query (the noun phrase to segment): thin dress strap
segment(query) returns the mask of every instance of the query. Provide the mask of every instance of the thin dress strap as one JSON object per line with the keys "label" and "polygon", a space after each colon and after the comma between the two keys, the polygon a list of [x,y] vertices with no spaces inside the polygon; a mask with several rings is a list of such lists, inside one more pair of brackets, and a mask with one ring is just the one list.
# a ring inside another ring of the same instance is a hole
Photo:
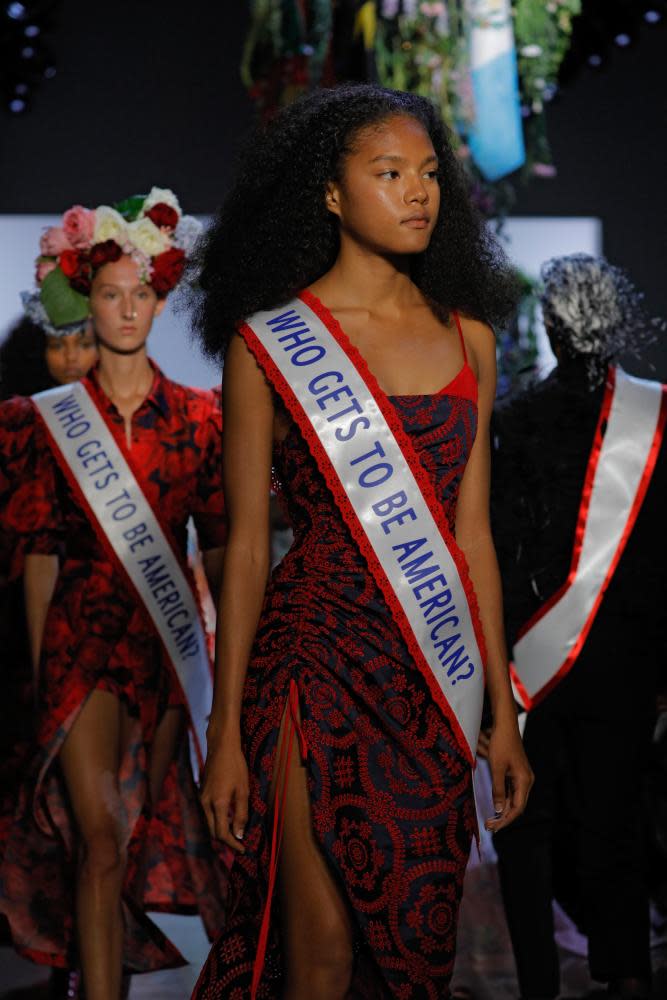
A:
{"label": "thin dress strap", "polygon": [[468,365],[467,353],[462,328],[459,317],[458,313],[454,310],[454,316],[457,326],[461,342],[464,360],[464,365]]}

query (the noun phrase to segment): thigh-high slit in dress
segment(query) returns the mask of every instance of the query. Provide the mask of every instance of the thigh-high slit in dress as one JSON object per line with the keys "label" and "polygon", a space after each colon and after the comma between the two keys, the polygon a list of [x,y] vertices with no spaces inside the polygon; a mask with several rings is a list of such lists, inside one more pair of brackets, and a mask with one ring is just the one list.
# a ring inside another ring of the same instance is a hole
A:
{"label": "thigh-high slit in dress", "polygon": [[[78,496],[57,465],[34,406],[26,399],[0,414],[8,430],[0,468],[0,505],[8,520],[7,543],[13,552],[1,552],[12,573],[24,552],[59,553],[60,571],[45,625],[40,672],[40,703],[36,718],[35,747],[12,809],[0,822],[0,911],[8,920],[14,946],[24,956],[39,963],[61,967],[77,965],[74,906],[77,860],[76,829],[58,762],[61,747],[87,699],[96,690],[109,692],[123,705],[130,721],[130,742],[120,763],[119,788],[128,861],[122,896],[124,932],[123,964],[129,973],[183,965],[187,961],[147,916],[147,910],[200,914],[212,940],[223,926],[226,868],[214,853],[194,782],[186,738],[182,740],[170,764],[158,802],[150,803],[149,772],[152,744],[165,710],[183,706],[183,698],[147,613],[108,554]],[[225,536],[221,467],[221,412],[214,393],[177,385],[156,369],[151,392],[132,418],[132,446],[126,455],[141,471],[146,494],[178,552],[185,554],[187,517],[193,516],[204,549],[223,544]],[[83,381],[105,415],[119,448],[126,449],[124,420],[104,394],[94,371]]]}
{"label": "thigh-high slit in dress", "polygon": [[[244,838],[246,852],[233,861],[227,925],[212,950],[194,993],[196,1000],[244,1000],[249,997],[267,897],[273,822],[267,805],[281,722],[287,704],[299,697],[301,751],[305,761],[315,837],[347,903],[356,933],[353,997],[442,1000],[449,995],[462,884],[475,824],[471,769],[442,711],[438,708],[297,426],[293,424],[285,439],[274,447],[274,475],[296,538],[291,549],[274,572],[267,589],[246,679],[242,713],[242,733],[250,776],[250,817]],[[432,482],[453,529],[459,486],[476,433],[478,385],[467,361],[457,377],[437,394],[389,397]],[[282,963],[278,907],[273,906],[258,998],[281,997]]]}

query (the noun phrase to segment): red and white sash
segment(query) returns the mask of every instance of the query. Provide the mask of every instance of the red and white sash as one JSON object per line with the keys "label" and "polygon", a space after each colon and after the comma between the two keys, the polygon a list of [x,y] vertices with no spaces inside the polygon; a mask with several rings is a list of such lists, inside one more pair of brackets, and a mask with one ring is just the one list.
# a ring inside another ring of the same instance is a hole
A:
{"label": "red and white sash", "polygon": [[206,725],[212,698],[212,679],[206,639],[195,594],[169,536],[141,486],[140,476],[133,471],[94,400],[83,383],[74,383],[35,394],[32,399],[47,429],[55,456],[90,516],[91,523],[107,551],[114,557],[148,614],[160,639],[189,711],[196,763],[202,765]]}
{"label": "red and white sash", "polygon": [[662,440],[666,411],[666,388],[658,383],[634,378],[617,368],[610,371],[585,479],[575,535],[572,563],[566,582],[537,612],[521,630],[513,651],[512,678],[515,695],[527,710],[544,698],[571,669],[580,653],[633,528],[653,472]]}
{"label": "red and white sash", "polygon": [[299,426],[381,591],[435,700],[451,722],[463,752],[473,764],[480,723],[484,684],[484,648],[476,601],[463,556],[449,531],[441,502],[395,412],[340,327],[312,295],[306,292],[283,307],[254,314],[240,330],[242,336]]}

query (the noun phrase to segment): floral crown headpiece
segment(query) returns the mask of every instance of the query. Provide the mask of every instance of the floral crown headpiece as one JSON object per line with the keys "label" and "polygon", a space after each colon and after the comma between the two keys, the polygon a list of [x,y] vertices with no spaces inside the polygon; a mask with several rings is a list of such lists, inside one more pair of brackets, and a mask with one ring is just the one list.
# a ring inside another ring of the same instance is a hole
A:
{"label": "floral crown headpiece", "polygon": [[93,276],[104,264],[116,261],[127,253],[137,264],[142,281],[151,286],[160,297],[166,296],[180,282],[185,264],[201,231],[201,225],[193,216],[183,216],[177,197],[171,190],[153,187],[149,194],[132,196],[111,206],[103,205],[91,210],[77,204],[64,213],[61,225],[47,228],[40,239],[40,255],[36,261],[36,292],[22,294],[25,313],[49,334],[62,335],[82,329],[89,318],[89,297]]}

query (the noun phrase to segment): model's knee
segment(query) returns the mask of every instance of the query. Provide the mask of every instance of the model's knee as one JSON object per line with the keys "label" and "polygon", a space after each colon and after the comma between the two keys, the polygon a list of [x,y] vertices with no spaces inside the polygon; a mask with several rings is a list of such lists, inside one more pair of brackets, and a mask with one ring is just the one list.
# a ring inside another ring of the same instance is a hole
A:
{"label": "model's knee", "polygon": [[121,878],[125,869],[125,854],[118,835],[113,829],[102,829],[89,832],[81,837],[81,863],[83,868],[88,876],[97,880]]}

